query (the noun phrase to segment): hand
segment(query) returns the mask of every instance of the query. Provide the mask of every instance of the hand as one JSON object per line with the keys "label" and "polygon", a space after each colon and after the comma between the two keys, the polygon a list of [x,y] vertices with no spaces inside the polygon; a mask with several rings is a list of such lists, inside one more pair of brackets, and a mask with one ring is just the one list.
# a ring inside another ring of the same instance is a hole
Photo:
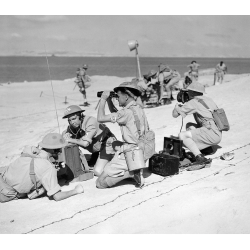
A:
{"label": "hand", "polygon": [[75,190],[77,194],[83,193],[84,191],[84,190],[83,186],[79,184],[80,185],[78,185],[73,189]]}
{"label": "hand", "polygon": [[65,133],[63,136],[64,139],[66,140],[70,138],[71,138],[72,135],[69,133]]}
{"label": "hand", "polygon": [[69,143],[75,144],[75,139],[69,138],[68,139],[64,139]]}
{"label": "hand", "polygon": [[101,98],[105,100],[107,100],[110,95],[110,91],[104,91],[102,94]]}

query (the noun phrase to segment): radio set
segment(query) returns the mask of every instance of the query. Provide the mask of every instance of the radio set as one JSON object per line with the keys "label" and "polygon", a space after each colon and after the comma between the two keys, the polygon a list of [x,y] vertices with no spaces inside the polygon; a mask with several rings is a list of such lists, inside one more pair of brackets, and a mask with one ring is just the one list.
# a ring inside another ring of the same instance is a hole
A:
{"label": "radio set", "polygon": [[149,160],[149,169],[152,173],[163,176],[167,176],[174,175],[179,173],[180,161],[180,160],[183,156],[182,145],[183,147],[183,141],[178,139],[175,137],[164,137],[163,151],[161,151],[157,154],[153,155]]}
{"label": "radio set", "polygon": [[62,175],[66,176],[67,180],[70,183],[84,181],[91,179],[94,177],[94,173],[90,171],[89,172],[89,167],[86,159],[84,155],[80,155],[80,151],[78,146],[76,145],[68,145],[63,148],[62,147],[62,152],[60,153],[57,161],[59,162],[63,162],[65,163],[65,167],[61,167],[57,173],[58,177],[62,176]]}

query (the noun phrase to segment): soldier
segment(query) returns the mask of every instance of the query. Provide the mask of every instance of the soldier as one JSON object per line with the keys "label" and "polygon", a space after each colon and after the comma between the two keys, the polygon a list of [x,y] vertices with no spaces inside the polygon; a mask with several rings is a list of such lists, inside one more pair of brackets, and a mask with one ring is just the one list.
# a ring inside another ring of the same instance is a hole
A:
{"label": "soldier", "polygon": [[63,119],[68,119],[69,125],[65,131],[63,131],[63,136],[66,141],[70,143],[76,144],[92,153],[92,161],[96,160],[93,158],[98,158],[95,164],[94,169],[94,173],[97,177],[102,173],[105,166],[113,157],[115,152],[112,147],[112,142],[116,140],[116,138],[109,129],[108,127],[101,123],[97,122],[96,117],[88,116],[81,114],[86,110],[82,110],[78,105],[72,105],[67,107],[64,114]]}
{"label": "soldier", "polygon": [[[177,103],[172,113],[173,117],[176,118],[180,115],[184,118],[188,115],[193,114],[196,123],[187,123],[186,127],[187,131],[184,131],[179,134],[179,138],[183,141],[184,145],[195,155],[196,161],[190,170],[196,170],[204,167],[212,161],[206,158],[201,152],[201,150],[206,149],[212,145],[216,145],[220,142],[222,137],[222,133],[216,125],[211,112],[212,111],[218,108],[217,106],[211,98],[203,96],[205,89],[203,85],[198,82],[194,81],[187,87],[188,93],[188,101],[185,102],[183,106]],[[207,109],[202,103],[203,101],[211,110]]]}
{"label": "soldier", "polygon": [[56,157],[60,151],[67,143],[59,133],[50,133],[45,136],[39,145],[42,149],[39,149],[33,146],[26,146],[23,151],[20,157],[0,172],[0,202],[5,202],[22,198],[29,197],[29,199],[34,199],[46,192],[48,197],[53,197],[54,200],[59,201],[84,192],[82,185],[77,185],[73,190],[62,192],[57,179],[57,171],[54,166],[50,161],[50,157]]}
{"label": "soldier", "polygon": [[224,74],[225,75],[227,71],[227,67],[223,61],[220,62],[220,63],[216,65],[215,73],[217,77],[217,81],[221,83],[219,84],[222,84],[224,78]]}
{"label": "soldier", "polygon": [[175,70],[170,69],[167,65],[160,64],[159,66],[158,79],[158,80],[160,84],[160,94],[159,103],[162,103],[163,96],[163,92],[165,89],[166,93],[166,99],[165,104],[171,104],[172,92],[172,88],[175,84],[179,84],[178,83],[181,78],[180,73]]}
{"label": "soldier", "polygon": [[198,73],[200,65],[195,61],[192,61],[190,65],[186,66],[190,68],[190,71],[188,73],[190,74],[192,82],[194,80],[198,81],[199,71]]}
{"label": "soldier", "polygon": [[88,70],[88,65],[84,64],[82,68],[78,68],[76,73],[77,75],[76,79],[75,81],[79,88],[80,93],[82,93],[83,97],[83,105],[81,106],[87,106],[91,105],[87,102],[86,88],[90,86],[89,82],[91,81],[90,77],[86,74],[87,68]]}
{"label": "soldier", "polygon": [[125,159],[125,152],[137,146],[139,136],[139,132],[137,128],[134,113],[135,112],[138,118],[140,126],[140,133],[143,134],[148,130],[148,125],[146,116],[142,108],[138,105],[134,99],[134,96],[140,96],[140,92],[138,88],[130,82],[126,82],[121,84],[113,90],[117,93],[118,97],[119,106],[123,107],[120,111],[105,115],[105,106],[106,102],[110,95],[110,92],[106,91],[102,93],[100,104],[98,111],[98,122],[110,122],[115,123],[117,122],[121,129],[122,137],[125,142],[114,142],[113,146],[116,152],[114,157],[111,162],[106,165],[103,172],[99,177],[96,182],[97,188],[106,188],[111,187],[123,180],[129,178],[134,178],[139,187],[143,186],[144,182],[141,169],[134,171],[129,171],[128,166]]}

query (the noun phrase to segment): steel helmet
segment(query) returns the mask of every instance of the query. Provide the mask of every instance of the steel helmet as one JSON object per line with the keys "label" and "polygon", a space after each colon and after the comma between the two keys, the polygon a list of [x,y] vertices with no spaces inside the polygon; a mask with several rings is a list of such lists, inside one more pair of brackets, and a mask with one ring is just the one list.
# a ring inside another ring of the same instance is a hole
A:
{"label": "steel helmet", "polygon": [[84,69],[88,69],[88,65],[87,64],[83,64],[82,68]]}
{"label": "steel helmet", "polygon": [[81,113],[85,111],[86,110],[82,110],[79,106],[75,105],[70,105],[72,106],[67,107],[64,113],[63,119],[67,118],[69,115],[80,112]]}
{"label": "steel helmet", "polygon": [[67,143],[64,139],[62,135],[58,133],[50,133],[46,135],[39,144],[42,148],[49,149],[56,149],[65,147],[67,144]]}
{"label": "steel helmet", "polygon": [[205,87],[200,83],[196,81],[193,81],[187,88],[187,90],[189,90],[201,93],[205,93]]}
{"label": "steel helmet", "polygon": [[118,87],[114,88],[114,91],[117,92],[119,91],[117,90],[126,89],[127,89],[133,93],[134,95],[139,96],[141,95],[141,93],[137,86],[136,87],[136,82],[125,82],[121,83]]}

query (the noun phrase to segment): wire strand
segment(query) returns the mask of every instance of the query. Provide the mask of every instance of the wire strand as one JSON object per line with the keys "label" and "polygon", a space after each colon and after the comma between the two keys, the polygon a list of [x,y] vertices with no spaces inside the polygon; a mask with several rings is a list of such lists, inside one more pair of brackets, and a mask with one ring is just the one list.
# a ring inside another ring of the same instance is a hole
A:
{"label": "wire strand", "polygon": [[50,70],[49,64],[48,60],[46,47],[44,43],[45,50],[45,54],[47,63],[47,67],[48,67],[49,74],[51,85],[52,90],[53,94],[54,103],[56,114],[58,126],[59,134],[60,132],[60,127],[58,117],[57,109],[55,99],[53,86],[52,81]]}

